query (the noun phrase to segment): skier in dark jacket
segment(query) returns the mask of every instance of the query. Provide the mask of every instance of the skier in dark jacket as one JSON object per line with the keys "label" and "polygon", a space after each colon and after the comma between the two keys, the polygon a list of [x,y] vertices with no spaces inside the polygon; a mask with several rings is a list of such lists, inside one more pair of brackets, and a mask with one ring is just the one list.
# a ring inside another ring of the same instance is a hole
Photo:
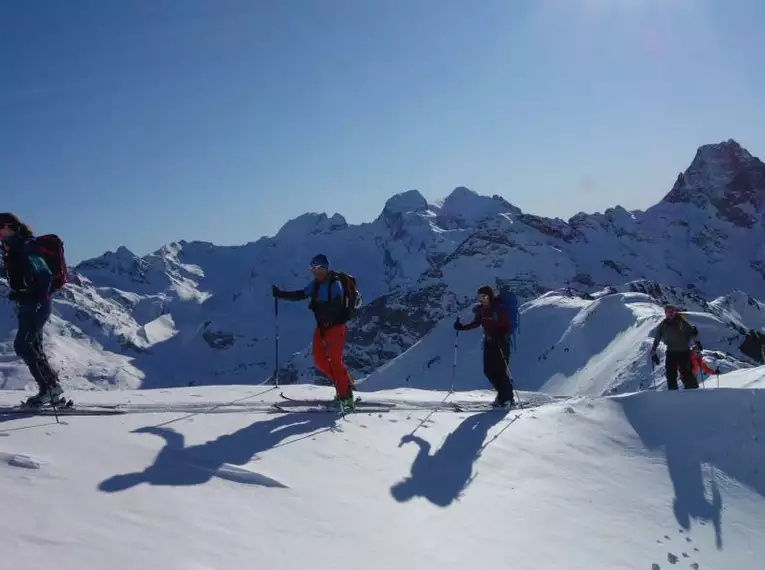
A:
{"label": "skier in dark jacket", "polygon": [[295,301],[311,299],[310,308],[313,312],[316,320],[312,346],[315,367],[332,381],[337,391],[336,403],[342,405],[345,410],[353,409],[355,405],[353,390],[355,386],[352,378],[343,360],[343,355],[348,328],[342,318],[344,290],[340,280],[331,278],[328,258],[323,254],[317,254],[311,261],[309,267],[314,279],[302,289],[291,291],[285,291],[274,285],[272,288],[273,296],[280,299]]}
{"label": "skier in dark jacket", "polygon": [[35,243],[32,231],[14,215],[10,213],[0,213],[0,239],[2,243],[4,270],[10,289],[9,300],[17,302],[18,328],[14,344],[15,353],[23,359],[38,386],[39,392],[27,400],[24,405],[30,407],[37,407],[47,404],[61,404],[63,391],[59,383],[58,375],[51,366],[43,350],[43,329],[51,314],[52,306],[51,295],[52,273]]}
{"label": "skier in dark jacket", "polygon": [[484,333],[483,360],[484,373],[498,393],[493,405],[500,407],[506,407],[515,405],[514,399],[513,386],[508,373],[510,346],[509,340],[510,328],[509,316],[499,298],[495,296],[491,286],[483,286],[478,289],[478,299],[479,303],[476,307],[474,320],[467,324],[462,324],[458,318],[454,324],[454,328],[459,331],[470,330],[482,326]]}
{"label": "skier in dark jacket", "polygon": [[665,368],[668,390],[678,390],[677,378],[679,369],[685,390],[699,388],[697,379],[693,371],[693,365],[690,345],[692,341],[699,352],[702,348],[698,338],[698,329],[686,321],[676,306],[670,304],[665,306],[665,317],[659,325],[653,343],[651,351],[651,358],[654,365],[658,365],[660,361],[656,352],[659,342],[663,341],[666,345]]}

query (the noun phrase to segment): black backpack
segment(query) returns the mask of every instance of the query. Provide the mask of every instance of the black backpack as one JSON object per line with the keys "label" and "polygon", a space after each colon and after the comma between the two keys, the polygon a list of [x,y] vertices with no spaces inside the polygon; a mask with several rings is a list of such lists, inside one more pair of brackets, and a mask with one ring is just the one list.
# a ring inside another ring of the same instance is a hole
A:
{"label": "black backpack", "polygon": [[[357,281],[355,277],[345,272],[332,270],[329,276],[328,286],[331,287],[334,281],[340,281],[343,288],[343,307],[341,315],[339,315],[340,322],[338,324],[348,323],[356,314],[362,303],[362,298],[357,286]],[[315,283],[311,303],[312,307],[315,302],[319,287],[319,283]]]}

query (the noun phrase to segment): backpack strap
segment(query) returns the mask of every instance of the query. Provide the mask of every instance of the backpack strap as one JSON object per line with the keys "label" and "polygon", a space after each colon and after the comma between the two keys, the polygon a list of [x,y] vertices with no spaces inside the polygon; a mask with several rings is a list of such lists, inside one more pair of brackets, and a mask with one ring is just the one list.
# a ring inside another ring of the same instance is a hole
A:
{"label": "backpack strap", "polygon": [[[331,292],[332,286],[335,282],[340,280],[339,275],[334,271],[330,270],[326,281],[328,290],[328,299],[330,302],[332,297]],[[312,307],[316,302],[318,297],[318,293],[321,286],[321,283],[317,281],[314,281],[312,294],[310,303]]]}

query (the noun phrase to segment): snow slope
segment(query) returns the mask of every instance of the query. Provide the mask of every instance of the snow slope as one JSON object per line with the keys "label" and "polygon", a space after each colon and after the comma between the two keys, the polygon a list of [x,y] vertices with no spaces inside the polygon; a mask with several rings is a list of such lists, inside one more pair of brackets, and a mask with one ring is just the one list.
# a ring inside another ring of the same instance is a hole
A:
{"label": "snow slope", "polygon": [[[765,368],[722,375],[724,388],[673,393],[649,392],[608,397],[555,400],[523,392],[523,398],[543,402],[538,408],[511,412],[458,413],[428,409],[446,395],[408,389],[364,394],[368,399],[421,405],[423,409],[355,414],[343,420],[330,413],[267,413],[267,405],[279,392],[265,387],[206,387],[76,394],[79,401],[131,403],[135,413],[114,417],[66,417],[61,425],[49,417],[0,416],[0,503],[8,516],[0,518],[3,567],[34,570],[54,564],[58,570],[161,568],[165,570],[235,570],[252,567],[287,570],[351,568],[444,570],[480,566],[523,570],[570,569],[759,569],[765,550],[761,537],[765,531]],[[326,388],[293,386],[284,388],[292,396],[330,394]],[[490,400],[489,392],[452,394],[458,400]],[[0,402],[15,403],[17,392],[2,392]],[[209,409],[213,403],[233,403],[233,407]]]}
{"label": "snow slope", "polygon": [[[511,373],[518,388],[556,395],[597,395],[643,389],[653,384],[665,384],[663,366],[652,369],[649,357],[655,329],[663,318],[662,301],[671,301],[683,305],[685,317],[699,329],[705,361],[711,368],[725,371],[754,364],[741,350],[737,329],[742,318],[733,308],[736,303],[720,297],[710,306],[703,299],[689,296],[672,288],[657,289],[658,285],[636,282],[590,295],[577,294],[569,289],[548,292],[521,306],[521,329],[516,338],[516,352],[511,354]],[[408,350],[358,381],[368,390],[375,390],[410,386],[432,389],[448,389],[453,380],[457,388],[478,389],[489,386],[482,369],[482,335],[479,330],[456,333],[451,319],[445,319]],[[747,318],[751,326],[765,326],[762,316],[751,312]],[[459,313],[463,323],[472,320],[472,308]],[[455,340],[457,344],[457,363],[455,369],[454,360]],[[663,356],[663,343],[657,351]]]}

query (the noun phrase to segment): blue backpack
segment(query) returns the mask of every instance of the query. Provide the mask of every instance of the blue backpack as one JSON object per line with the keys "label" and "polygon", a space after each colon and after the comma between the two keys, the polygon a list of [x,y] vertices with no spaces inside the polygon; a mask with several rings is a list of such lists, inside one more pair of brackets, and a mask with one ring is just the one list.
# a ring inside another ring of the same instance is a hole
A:
{"label": "blue backpack", "polygon": [[[498,310],[504,310],[507,314],[511,329],[509,337],[511,349],[514,353],[516,344],[515,337],[520,328],[520,316],[518,300],[516,296],[512,291],[506,289],[499,291],[499,296],[494,302],[495,313],[498,315]],[[496,302],[499,299],[499,303]]]}

